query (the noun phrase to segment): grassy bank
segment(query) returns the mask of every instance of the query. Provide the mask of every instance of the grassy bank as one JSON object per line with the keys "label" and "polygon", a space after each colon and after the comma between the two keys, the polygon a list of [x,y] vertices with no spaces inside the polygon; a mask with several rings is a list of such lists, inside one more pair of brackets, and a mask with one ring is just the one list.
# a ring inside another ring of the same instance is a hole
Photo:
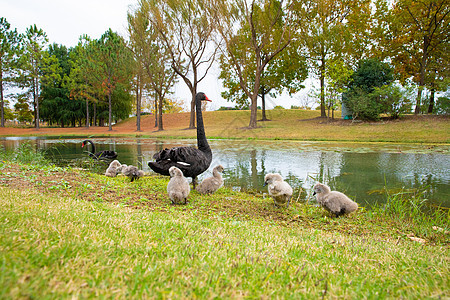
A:
{"label": "grassy bank", "polygon": [[[319,118],[320,111],[294,110],[282,110],[267,110],[267,116],[271,121],[258,122],[258,128],[250,130],[247,128],[250,115],[249,111],[217,111],[204,113],[204,120],[208,138],[275,139],[307,140],[324,141],[349,141],[372,142],[395,142],[418,143],[450,143],[450,122],[447,118],[432,116],[408,116],[399,120],[388,120],[377,122],[353,122],[349,120],[341,120],[338,112],[335,120]],[[188,122],[188,114],[184,113],[176,116],[168,116],[164,124],[166,130],[149,133],[144,130],[143,135],[162,137],[195,137],[195,131],[186,129]],[[135,124],[135,118],[131,119],[125,122],[117,125],[117,129]],[[259,114],[258,119],[262,118]]]}
{"label": "grassy bank", "polygon": [[[337,112],[335,120],[321,119],[319,111],[278,109],[267,111],[267,116],[271,121],[258,122],[258,128],[249,130],[248,126],[250,115],[250,111],[213,111],[204,113],[204,121],[208,138],[237,139],[303,140],[320,141],[383,142],[408,143],[450,143],[450,123],[448,117],[443,117],[423,115],[417,116],[407,116],[399,120],[386,120],[378,122],[353,122],[349,120],[341,120]],[[164,114],[163,122],[165,131],[156,131],[153,116],[143,116],[141,123],[141,132],[136,132],[136,118],[131,118],[113,126],[113,130],[108,132],[108,127],[74,128],[42,128],[38,131],[31,129],[0,128],[0,136],[35,135],[72,136],[133,136],[171,138],[196,138],[196,130],[187,130],[189,122],[189,113]]]}
{"label": "grassy bank", "polygon": [[192,190],[187,206],[172,206],[166,194],[167,177],[149,176],[132,183],[123,177],[110,178],[85,171],[54,167],[24,148],[19,156],[4,153],[0,167],[0,298],[59,298],[72,297],[93,298],[321,298],[449,298],[449,211],[437,211],[431,216],[420,211],[420,199],[391,197],[386,206],[363,210],[345,218],[332,218],[320,208],[301,199],[287,209],[274,207],[270,199],[222,188],[213,196],[203,196]]}

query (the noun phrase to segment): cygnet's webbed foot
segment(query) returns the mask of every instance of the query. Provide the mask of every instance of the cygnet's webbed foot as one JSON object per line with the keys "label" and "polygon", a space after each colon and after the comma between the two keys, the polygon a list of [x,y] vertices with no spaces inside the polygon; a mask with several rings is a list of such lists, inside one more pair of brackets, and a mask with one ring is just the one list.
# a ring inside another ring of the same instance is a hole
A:
{"label": "cygnet's webbed foot", "polygon": [[290,203],[291,198],[289,198],[287,202],[287,204],[286,208],[288,208]]}

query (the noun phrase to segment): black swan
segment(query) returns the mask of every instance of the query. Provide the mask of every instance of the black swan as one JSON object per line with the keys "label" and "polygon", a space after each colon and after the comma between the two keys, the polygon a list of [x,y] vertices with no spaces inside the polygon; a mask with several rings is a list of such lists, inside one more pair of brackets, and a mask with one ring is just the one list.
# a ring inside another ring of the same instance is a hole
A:
{"label": "black swan", "polygon": [[211,163],[212,159],[212,153],[206,138],[203,121],[201,107],[201,101],[210,101],[204,93],[198,92],[195,99],[197,124],[197,144],[198,148],[190,147],[178,147],[162,150],[154,155],[155,162],[149,162],[148,164],[151,169],[157,173],[164,175],[169,176],[169,169],[174,166],[180,169],[185,177],[191,177],[195,189],[196,179],[197,176],[207,170]]}
{"label": "black swan", "polygon": [[82,143],[82,147],[86,146],[89,142],[91,145],[91,150],[92,151],[88,152],[90,157],[98,160],[101,159],[114,159],[117,157],[117,153],[115,151],[109,150],[105,150],[97,152],[95,152],[95,147],[94,143],[90,140],[84,140]]}

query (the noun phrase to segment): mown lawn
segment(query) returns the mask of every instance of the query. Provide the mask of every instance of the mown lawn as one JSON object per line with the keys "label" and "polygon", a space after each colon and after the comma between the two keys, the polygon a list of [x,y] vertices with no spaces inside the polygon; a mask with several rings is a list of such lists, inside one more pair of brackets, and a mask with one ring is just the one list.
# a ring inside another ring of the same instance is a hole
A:
{"label": "mown lawn", "polygon": [[[271,121],[258,122],[258,129],[248,129],[250,111],[208,111],[203,113],[206,134],[208,138],[232,139],[277,140],[297,140],[320,141],[357,142],[416,143],[441,144],[450,144],[450,125],[449,118],[444,116],[422,115],[417,116],[409,115],[396,120],[384,120],[377,122],[353,122],[349,120],[341,120],[337,112],[334,120],[320,117],[320,111],[288,109],[267,110],[267,116]],[[140,132],[136,131],[136,117],[129,118],[113,126],[113,130],[109,132],[108,127],[98,127],[50,128],[43,127],[38,131],[31,128],[24,129],[7,127],[0,129],[0,136],[20,136],[24,135],[33,136],[88,136],[92,137],[109,136],[133,136],[165,138],[196,138],[196,130],[187,128],[189,124],[189,113],[163,114],[164,131],[158,131],[154,126],[154,116],[148,115],[142,116]],[[262,118],[259,114],[258,119]]]}
{"label": "mown lawn", "polygon": [[45,164],[2,161],[0,168],[0,298],[160,298],[178,299],[183,298],[373,298],[449,298],[449,216],[447,210],[428,215],[415,211],[407,202],[393,196],[388,206],[369,210],[361,209],[355,214],[344,218],[332,218],[320,208],[300,200],[287,209],[274,207],[270,199],[222,188],[213,196],[201,196],[195,191],[191,192],[188,205],[172,206],[166,194],[167,177],[147,176],[134,183],[123,177],[110,178],[81,170],[61,168]]}
{"label": "mown lawn", "polygon": [[[450,123],[448,117],[430,116],[407,116],[397,120],[384,120],[377,122],[353,122],[349,120],[341,120],[338,112],[333,120],[320,117],[320,111],[281,109],[267,111],[267,116],[271,121],[258,122],[258,128],[249,130],[248,126],[250,111],[213,111],[204,113],[204,121],[206,129],[206,133],[209,138],[274,139],[313,140],[320,141],[343,141],[376,142],[423,143],[450,143]],[[165,130],[148,132],[144,130],[141,135],[153,137],[186,137],[195,138],[196,134],[195,130],[186,130],[188,122],[188,113],[167,115],[164,122]],[[135,117],[116,125],[117,131],[124,127],[135,126]],[[154,121],[150,116],[146,116],[143,122]],[[258,114],[258,119],[262,118]]]}

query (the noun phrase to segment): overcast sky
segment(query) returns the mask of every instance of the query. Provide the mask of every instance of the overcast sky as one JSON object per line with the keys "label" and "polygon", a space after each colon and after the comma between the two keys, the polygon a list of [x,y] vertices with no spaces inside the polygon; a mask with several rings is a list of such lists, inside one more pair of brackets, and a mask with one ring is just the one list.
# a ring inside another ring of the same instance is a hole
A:
{"label": "overcast sky", "polygon": [[[25,32],[26,28],[34,24],[45,31],[51,43],[56,43],[71,47],[76,45],[81,35],[86,34],[92,38],[97,39],[109,28],[127,38],[127,13],[130,8],[136,5],[137,0],[0,0],[0,17],[5,17],[8,22],[21,33]],[[208,78],[199,84],[198,91],[204,91],[213,102],[210,108],[216,109],[222,106],[233,106],[219,95],[223,88],[218,80],[219,70],[215,68],[209,72]],[[282,96],[283,100],[277,99],[277,103],[269,99],[267,107],[270,108],[274,105],[282,105],[288,108],[292,105],[302,105],[298,99],[305,96],[300,95],[293,98]],[[181,99],[188,100],[190,92],[181,81],[175,88],[175,97]]]}

